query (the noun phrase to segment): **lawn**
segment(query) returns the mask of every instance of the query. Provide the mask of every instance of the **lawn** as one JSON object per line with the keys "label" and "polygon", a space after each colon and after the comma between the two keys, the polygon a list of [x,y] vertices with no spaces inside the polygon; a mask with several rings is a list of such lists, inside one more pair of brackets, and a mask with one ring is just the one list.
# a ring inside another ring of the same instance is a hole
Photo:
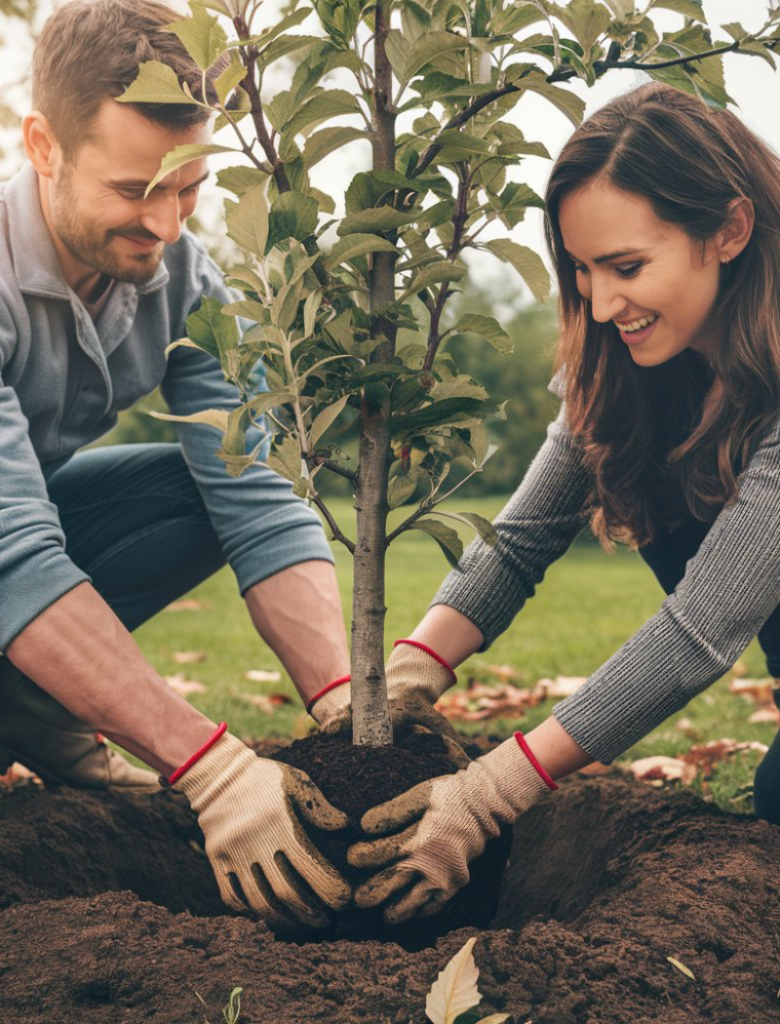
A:
{"label": "lawn", "polygon": [[[554,566],[512,626],[487,652],[472,657],[459,671],[462,686],[470,674],[490,681],[490,665],[510,664],[518,671],[520,685],[532,685],[539,677],[587,676],[605,661],[661,605],[662,591],[638,555],[623,549],[611,556],[592,544],[579,542]],[[309,720],[297,699],[269,714],[250,703],[255,694],[296,693],[272,652],[256,636],[230,570],[226,568],[187,596],[199,602],[199,610],[164,611],[137,631],[136,636],[149,661],[166,677],[179,673],[206,686],[205,692],[192,694],[187,698],[215,720],[226,720],[232,731],[243,737],[302,736],[309,730]],[[775,733],[772,724],[748,724],[752,706],[742,697],[730,694],[726,676],[626,754],[628,760],[653,754],[677,755],[693,743],[726,737],[770,743]],[[390,549],[387,578],[387,650],[395,638],[408,635],[423,615],[448,566],[433,539],[414,531],[403,535]],[[750,751],[721,764],[713,777],[711,791],[719,803],[742,810],[749,808],[740,792],[749,783],[760,755]],[[549,714],[553,704],[544,702],[522,719],[496,719],[487,724],[491,733],[507,735],[516,728],[530,729]],[[334,545],[347,629],[351,604],[351,556],[339,545]],[[464,507],[491,518],[501,509],[504,499],[495,496],[451,504],[452,510]],[[748,676],[764,676],[767,670],[756,641],[740,659]],[[354,520],[350,502],[336,499],[331,504],[343,529]],[[282,671],[280,682],[252,682],[245,677],[248,670]],[[175,652],[202,652],[206,660],[184,666],[174,661]],[[691,723],[683,733],[676,725],[683,717]],[[463,725],[464,731],[474,731],[477,726]]]}

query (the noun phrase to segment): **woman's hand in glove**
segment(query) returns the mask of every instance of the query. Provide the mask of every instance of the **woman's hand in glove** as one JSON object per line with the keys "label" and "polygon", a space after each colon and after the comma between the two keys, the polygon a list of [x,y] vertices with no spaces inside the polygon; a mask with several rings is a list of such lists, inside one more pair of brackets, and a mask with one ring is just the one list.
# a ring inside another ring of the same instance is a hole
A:
{"label": "woman's hand in glove", "polygon": [[397,925],[412,918],[430,916],[438,912],[469,879],[469,863],[482,853],[488,840],[499,834],[501,824],[511,823],[556,786],[531,753],[521,732],[456,773],[424,782],[396,798],[367,812],[360,823],[364,831],[373,835],[392,833],[382,838],[355,844],[348,850],[348,860],[354,867],[378,869],[378,873],[360,886],[355,894],[355,904],[363,909],[383,905],[385,922]]}

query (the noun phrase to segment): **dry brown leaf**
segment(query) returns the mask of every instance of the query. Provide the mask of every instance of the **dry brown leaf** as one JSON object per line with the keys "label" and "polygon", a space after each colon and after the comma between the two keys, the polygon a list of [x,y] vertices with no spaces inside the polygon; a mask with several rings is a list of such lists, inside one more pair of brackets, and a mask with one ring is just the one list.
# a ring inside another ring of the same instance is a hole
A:
{"label": "dry brown leaf", "polygon": [[256,670],[250,670],[245,673],[245,678],[254,682],[279,682],[281,679],[281,673],[278,671]]}
{"label": "dry brown leaf", "polygon": [[191,611],[201,610],[203,606],[198,599],[182,599],[172,602],[162,610],[166,612]]}
{"label": "dry brown leaf", "polygon": [[686,754],[682,755],[685,762],[696,769],[706,779],[710,776],[716,764],[736,753],[754,750],[765,754],[769,748],[764,744],[753,741],[740,743],[730,738],[723,738],[692,746]]}
{"label": "dry brown leaf", "polygon": [[700,734],[693,725],[690,719],[684,718],[677,722],[676,727],[677,729],[690,739],[695,740],[700,739]]}
{"label": "dry brown leaf", "polygon": [[500,717],[522,717],[528,707],[534,706],[542,698],[539,692],[520,688],[507,684],[496,686],[475,683],[466,690],[455,690],[444,694],[435,705],[436,709],[450,719],[464,721],[478,721]]}
{"label": "dry brown leaf", "polygon": [[518,671],[512,666],[507,664],[501,665],[490,664],[482,666],[485,670],[505,682],[516,680],[520,678]]}
{"label": "dry brown leaf", "polygon": [[204,652],[190,651],[183,651],[181,652],[174,652],[172,657],[175,662],[179,664],[187,664],[203,662],[207,659],[207,654]]}
{"label": "dry brown leaf", "polygon": [[587,681],[587,677],[571,677],[558,675],[554,680],[548,679],[539,679],[537,686],[541,687],[547,699],[562,699],[570,696],[577,692]]}
{"label": "dry brown leaf", "polygon": [[730,680],[729,685],[730,692],[744,697],[762,706],[774,703],[773,699],[774,681],[770,678],[736,678]]}
{"label": "dry brown leaf", "polygon": [[695,766],[687,764],[684,760],[660,755],[656,755],[634,761],[630,766],[630,770],[636,779],[658,786],[668,781],[680,781],[686,784],[692,781],[696,774]]}
{"label": "dry brown leaf", "polygon": [[240,699],[245,703],[252,705],[267,714],[273,714],[277,707],[293,703],[292,699],[289,695],[281,693],[274,693],[269,695],[255,694],[241,694]]}
{"label": "dry brown leaf", "polygon": [[207,689],[205,685],[197,681],[186,679],[184,673],[178,673],[174,675],[163,677],[166,683],[175,691],[181,695],[185,696],[192,693],[204,693]]}
{"label": "dry brown leaf", "polygon": [[774,703],[771,707],[765,707],[759,709],[749,716],[748,721],[749,724],[755,724],[768,722],[776,725],[780,725],[780,711]]}

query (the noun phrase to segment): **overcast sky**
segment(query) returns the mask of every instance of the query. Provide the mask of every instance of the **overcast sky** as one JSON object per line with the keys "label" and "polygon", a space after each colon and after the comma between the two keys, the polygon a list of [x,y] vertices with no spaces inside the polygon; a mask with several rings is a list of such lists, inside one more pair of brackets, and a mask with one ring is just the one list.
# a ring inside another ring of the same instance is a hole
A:
{"label": "overcast sky", "polygon": [[[736,102],[735,112],[776,150],[780,153],[780,74],[759,58],[728,53],[724,60],[727,90]],[[543,141],[554,160],[574,128],[566,117],[541,97],[526,93],[508,117],[520,126],[528,140]],[[29,45],[23,35],[7,22],[2,33],[4,48],[0,58],[0,86],[5,100],[21,111],[28,105],[26,86],[11,86],[23,76],[30,63]],[[314,185],[331,193],[341,208],[344,192],[353,173],[364,168],[369,148],[361,142],[346,153],[334,154],[317,167]],[[748,31],[757,30],[765,22],[768,4],[763,0],[704,0],[704,8],[715,39],[726,39],[726,33],[717,31],[719,26],[737,18]],[[474,254],[471,258],[475,279],[507,298],[507,307],[525,303],[531,296],[515,274],[486,254]],[[587,103],[586,116],[616,96],[647,79],[642,72],[611,70],[590,90],[578,79],[571,86]],[[510,236],[516,241],[538,250],[545,260],[541,210],[530,210]],[[525,182],[542,194],[552,164],[542,158],[528,157],[511,172],[513,179]],[[203,212],[208,222],[217,226],[222,195],[210,181],[204,189]],[[659,10],[652,15],[661,31],[672,31],[683,26],[682,16]],[[276,66],[285,71],[266,81],[266,95],[286,86],[291,66],[281,62]],[[22,156],[14,143],[2,169],[6,175],[19,166]],[[260,25],[271,25],[280,0],[266,0]],[[55,8],[52,0],[41,0],[42,17]],[[306,23],[294,31],[307,32]],[[5,132],[7,142],[16,138]],[[227,137],[219,140],[231,144]]]}

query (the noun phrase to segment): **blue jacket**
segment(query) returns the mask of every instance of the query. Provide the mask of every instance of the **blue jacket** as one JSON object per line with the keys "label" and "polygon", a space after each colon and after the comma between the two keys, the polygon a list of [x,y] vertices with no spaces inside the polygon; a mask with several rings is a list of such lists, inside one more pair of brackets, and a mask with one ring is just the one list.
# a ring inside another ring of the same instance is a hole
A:
{"label": "blue jacket", "polygon": [[[182,346],[166,360],[165,347],[185,334],[185,319],[206,295],[233,301],[219,270],[193,235],[185,231],[178,243],[169,247],[153,279],[142,285],[116,282],[96,327],[76,294],[65,282],[40,206],[36,171],[28,164],[0,189],[0,650],[51,603],[89,577],[69,559],[56,507],[48,500],[46,473],[114,427],[118,413],[160,385],[172,413],[185,414],[208,408],[234,408],[238,402],[236,389],[225,381],[219,363],[207,354]],[[216,454],[221,436],[211,426],[187,424],[180,429],[183,452],[243,594],[254,583],[299,562],[314,559],[334,561],[317,515],[292,493],[291,485],[263,465],[254,465],[238,478],[229,478]],[[250,544],[243,526],[249,519],[262,525],[262,543],[258,546],[255,529]]]}

